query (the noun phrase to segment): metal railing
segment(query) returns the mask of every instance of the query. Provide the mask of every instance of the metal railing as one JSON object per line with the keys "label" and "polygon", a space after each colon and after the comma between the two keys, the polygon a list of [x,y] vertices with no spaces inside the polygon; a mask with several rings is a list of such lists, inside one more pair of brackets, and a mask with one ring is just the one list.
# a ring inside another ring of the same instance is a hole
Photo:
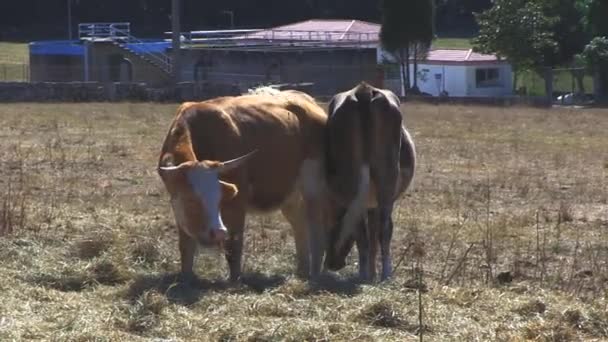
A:
{"label": "metal railing", "polygon": [[128,40],[130,36],[130,23],[126,22],[120,22],[118,23],[81,23],[78,25],[79,39],[106,39],[108,38],[114,40]]}
{"label": "metal railing", "polygon": [[141,55],[146,58],[152,63],[156,65],[168,73],[171,73],[172,66],[171,61],[171,57],[163,52],[157,51],[151,51],[146,43],[134,37],[129,35],[129,45],[122,43],[117,44],[122,48],[128,50],[137,55]]}
{"label": "metal railing", "polygon": [[120,23],[83,23],[79,24],[79,38],[85,40],[109,40],[122,48],[142,57],[163,70],[169,74],[171,71],[171,59],[169,55],[159,51],[152,51],[145,42],[131,35],[130,28],[130,23],[126,22]]}
{"label": "metal railing", "polygon": [[[182,32],[180,35],[182,43],[187,44],[210,44],[218,46],[259,45],[265,44],[286,45],[295,44],[301,46],[337,46],[346,45],[359,46],[364,45],[377,44],[379,38],[377,32],[316,31],[308,30],[259,29],[249,29],[245,30],[236,30],[198,31]],[[165,32],[166,35],[171,35],[171,32]]]}

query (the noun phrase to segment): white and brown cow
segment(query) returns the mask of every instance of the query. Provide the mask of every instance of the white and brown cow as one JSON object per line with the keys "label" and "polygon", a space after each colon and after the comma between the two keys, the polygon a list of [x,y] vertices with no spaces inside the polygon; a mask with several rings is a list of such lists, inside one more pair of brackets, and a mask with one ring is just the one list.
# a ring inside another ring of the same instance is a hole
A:
{"label": "white and brown cow", "polygon": [[393,228],[392,214],[394,203],[412,182],[416,163],[415,147],[411,137],[403,124],[399,98],[389,90],[376,88],[363,82],[351,90],[334,95],[329,105],[329,115],[326,132],[326,173],[329,189],[341,220],[330,233],[325,266],[333,271],[345,266],[345,260],[355,239],[359,253],[359,273],[362,280],[374,280],[376,272],[376,259],[378,244],[381,250],[382,268],[381,280],[388,278],[392,272],[392,263],[390,253],[390,244]]}
{"label": "white and brown cow", "polygon": [[230,279],[234,281],[240,279],[245,217],[248,210],[267,211],[280,208],[294,230],[297,259],[297,271],[300,276],[314,278],[320,273],[326,233],[322,226],[324,198],[324,132],[327,116],[311,97],[298,91],[277,91],[275,95],[265,93],[219,98],[197,103],[189,102],[181,105],[165,139],[158,165],[158,171],[171,197],[171,203],[179,231],[179,247],[181,255],[181,272],[186,277],[192,277],[194,256],[197,245],[223,245],[230,272]]}

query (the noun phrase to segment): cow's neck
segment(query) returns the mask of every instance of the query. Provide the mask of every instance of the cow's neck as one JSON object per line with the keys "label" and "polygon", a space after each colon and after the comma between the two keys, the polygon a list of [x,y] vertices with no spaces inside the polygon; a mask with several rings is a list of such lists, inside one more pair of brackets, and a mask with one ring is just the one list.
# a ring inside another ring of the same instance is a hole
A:
{"label": "cow's neck", "polygon": [[197,159],[193,149],[192,143],[188,127],[182,123],[177,123],[170,131],[166,139],[165,147],[159,164],[162,166],[176,166],[188,161],[196,161]]}

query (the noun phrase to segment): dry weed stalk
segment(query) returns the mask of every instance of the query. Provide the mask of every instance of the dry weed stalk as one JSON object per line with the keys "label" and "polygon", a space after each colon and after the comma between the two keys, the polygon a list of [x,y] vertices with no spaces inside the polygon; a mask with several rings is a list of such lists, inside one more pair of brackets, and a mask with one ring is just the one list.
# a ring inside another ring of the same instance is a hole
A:
{"label": "dry weed stalk", "polygon": [[[1,205],[0,212],[0,236],[5,235],[12,234],[18,231],[23,231],[26,225],[27,209],[25,183],[23,160],[19,159],[16,163],[16,167],[9,167],[11,170],[6,180],[6,192],[0,196],[0,201]],[[18,173],[14,178],[15,168]]]}

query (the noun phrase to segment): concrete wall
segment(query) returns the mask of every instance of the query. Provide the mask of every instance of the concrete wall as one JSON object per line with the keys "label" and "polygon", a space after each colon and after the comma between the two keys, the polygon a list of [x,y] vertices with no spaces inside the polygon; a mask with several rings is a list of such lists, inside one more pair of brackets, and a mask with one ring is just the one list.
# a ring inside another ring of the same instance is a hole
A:
{"label": "concrete wall", "polygon": [[363,80],[373,83],[377,83],[378,69],[375,62],[376,56],[376,49],[349,49],[286,51],[238,51],[199,49],[192,49],[183,52],[183,70],[180,79],[188,81],[208,81],[214,83],[224,83],[235,84],[244,89],[262,84],[301,83],[312,83],[310,93],[317,95],[326,95],[349,89]]}
{"label": "concrete wall", "polygon": [[[507,96],[513,94],[513,75],[511,66],[507,64],[492,64],[486,65],[467,66],[466,72],[467,86],[466,92],[467,96]],[[476,84],[476,70],[482,68],[480,69],[494,68],[498,69],[499,80],[497,84],[490,86],[480,86]]]}
{"label": "concrete wall", "polygon": [[[418,73],[417,77],[418,87],[421,92],[434,96],[438,96],[442,91],[446,91],[449,96],[458,97],[463,97],[467,96],[476,97],[482,97],[487,96],[492,97],[513,95],[512,88],[513,79],[511,66],[506,64],[454,65],[424,64],[418,64]],[[476,70],[480,68],[482,69],[491,68],[498,68],[499,80],[497,84],[490,86],[480,86],[476,84]],[[400,93],[400,76],[393,71],[390,79],[386,79],[384,83],[386,87],[398,94]],[[410,79],[414,78],[413,65],[410,65]],[[439,84],[436,78],[439,77]]]}
{"label": "concrete wall", "polygon": [[82,56],[64,55],[44,55],[30,54],[30,81],[35,82],[49,81],[56,82],[61,82],[82,81],[84,73],[83,70],[83,61]]}
{"label": "concrete wall", "polygon": [[[171,79],[169,75],[156,66],[148,62],[140,57],[109,42],[97,42],[89,45],[87,54],[89,59],[89,81],[108,82],[138,82],[145,83],[151,86],[161,86],[168,85]],[[125,69],[121,70],[121,60],[126,59],[131,63],[131,72],[130,81],[125,74]]]}
{"label": "concrete wall", "polygon": [[[159,68],[131,52],[109,42],[96,42],[87,44],[81,43],[77,44],[73,43],[69,46],[80,48],[75,52],[68,49],[63,49],[56,48],[55,50],[41,49],[38,44],[30,46],[30,81],[35,82],[68,82],[79,81],[102,82],[144,82],[151,86],[166,86],[170,80],[170,76]],[[89,60],[86,66],[85,59]]]}
{"label": "concrete wall", "polygon": [[[464,66],[447,65],[419,64],[418,67],[418,86],[421,91],[438,97],[442,91],[446,91],[449,95],[458,97],[467,95],[466,89],[467,81],[466,67]],[[413,66],[410,66],[411,73],[409,76],[413,78]],[[436,78],[438,74],[440,78],[438,86]]]}

